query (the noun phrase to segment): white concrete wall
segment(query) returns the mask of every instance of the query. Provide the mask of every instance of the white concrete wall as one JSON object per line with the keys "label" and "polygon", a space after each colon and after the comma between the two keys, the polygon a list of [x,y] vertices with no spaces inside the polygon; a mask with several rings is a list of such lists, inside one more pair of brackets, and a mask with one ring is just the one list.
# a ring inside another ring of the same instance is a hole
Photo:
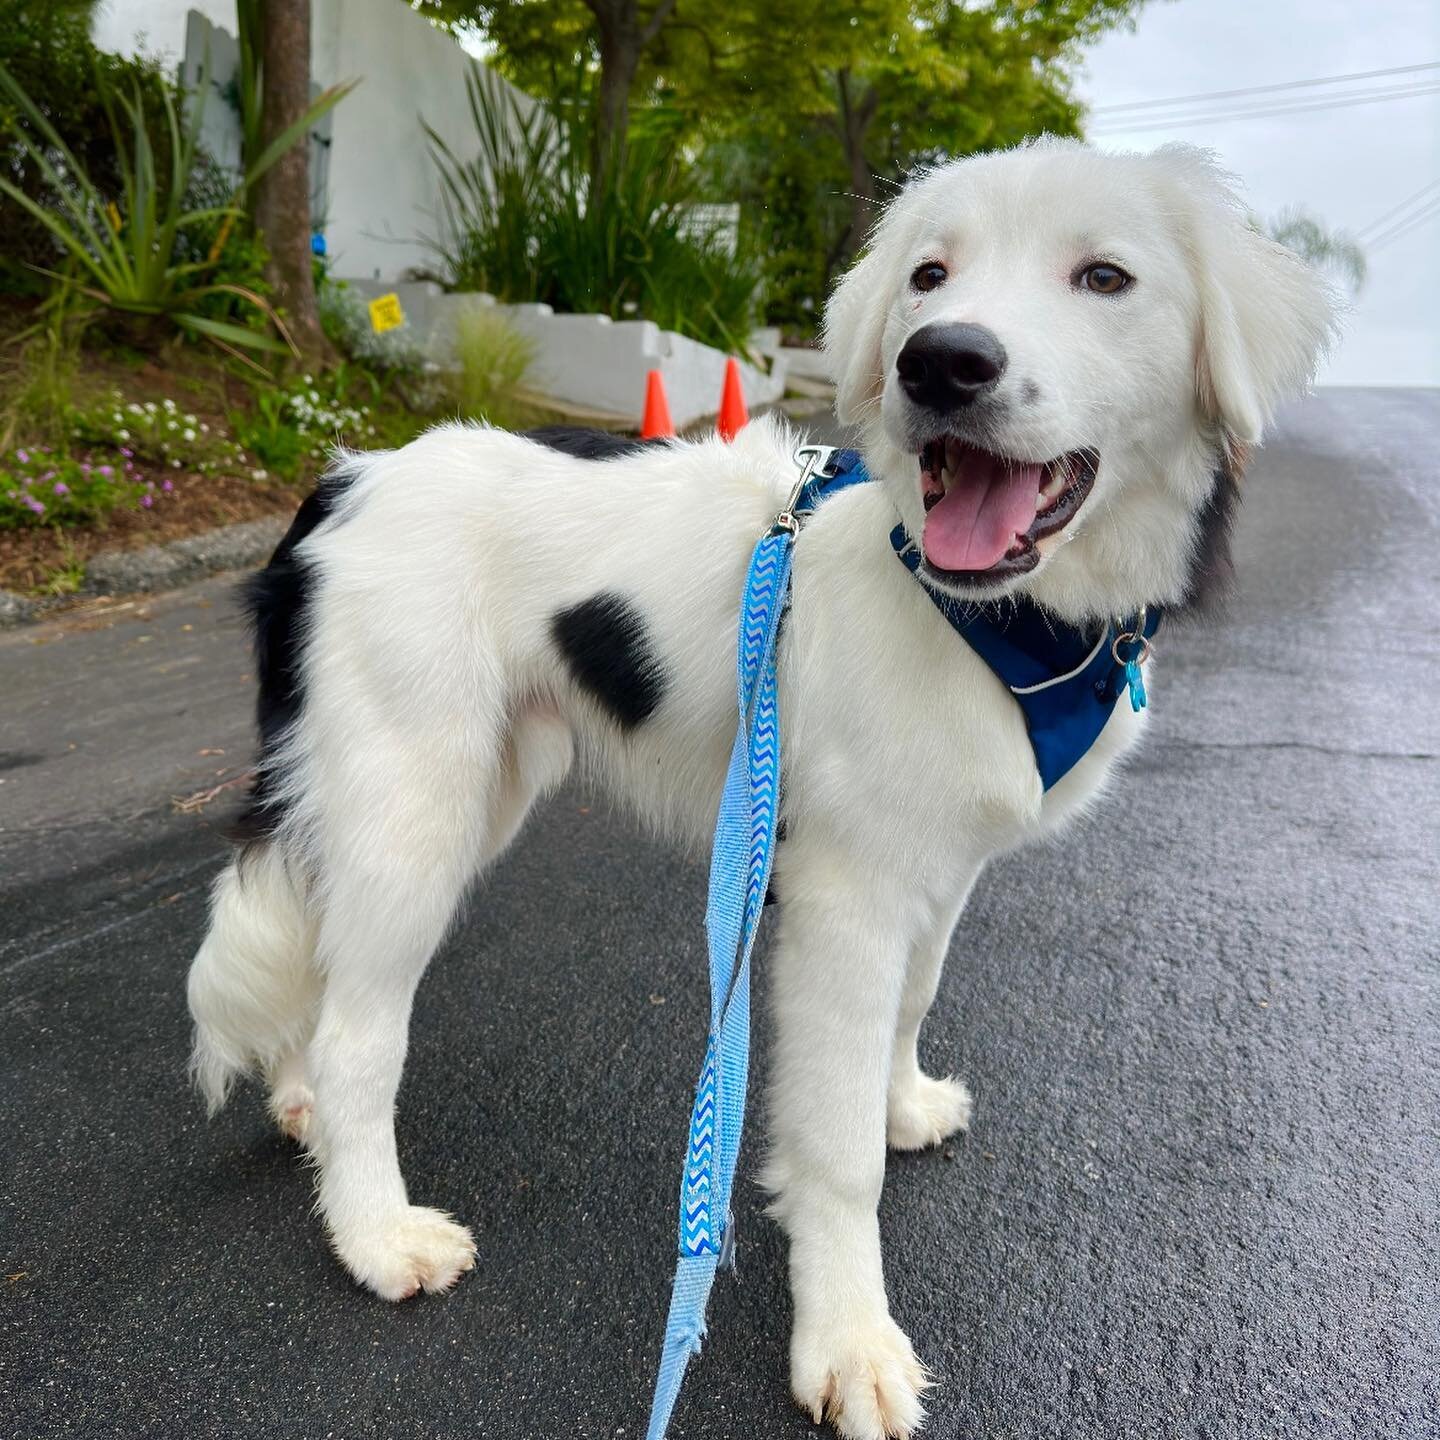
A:
{"label": "white concrete wall", "polygon": [[[356,291],[368,299],[392,289],[398,294],[409,326],[426,338],[434,361],[443,368],[453,364],[455,327],[460,316],[472,307],[495,307],[535,345],[535,359],[524,387],[578,417],[605,420],[638,428],[642,418],[647,374],[652,368],[661,371],[674,424],[681,429],[718,413],[727,356],[722,352],[643,320],[614,322],[604,315],[557,314],[544,304],[499,305],[489,294],[445,294],[438,285],[414,283],[391,286],[381,282],[353,281]],[[749,408],[778,402],[785,390],[786,360],[778,356],[767,371],[741,362],[742,389]]]}
{"label": "white concrete wall", "polygon": [[178,65],[184,54],[187,12],[197,10],[213,23],[235,33],[237,21],[234,0],[100,0],[92,26],[92,36],[98,48],[127,55],[142,53],[160,57],[173,66]]}
{"label": "white concrete wall", "polygon": [[[324,212],[326,242],[335,272],[340,277],[394,279],[431,259],[423,238],[437,231],[439,214],[439,183],[420,122],[421,116],[463,156],[476,150],[464,79],[472,62],[455,41],[395,0],[312,0],[312,77],[321,86],[359,77],[362,84],[331,113],[328,184]],[[186,13],[193,9],[233,36],[237,27],[234,0],[102,0],[92,32],[100,47],[129,55],[143,51],[178,65],[185,51]]]}

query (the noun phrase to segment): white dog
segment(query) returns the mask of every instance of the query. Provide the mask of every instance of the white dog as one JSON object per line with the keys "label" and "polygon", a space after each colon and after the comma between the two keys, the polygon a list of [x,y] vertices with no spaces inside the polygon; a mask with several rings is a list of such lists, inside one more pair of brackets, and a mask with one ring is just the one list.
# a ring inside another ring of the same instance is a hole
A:
{"label": "white dog", "polygon": [[[1095,797],[1145,717],[1117,703],[1095,744],[1047,790],[1017,699],[945,620],[930,591],[978,602],[1027,596],[1055,624],[1101,633],[1117,618],[1195,602],[1221,563],[1240,463],[1280,397],[1304,387],[1333,326],[1330,294],[1308,267],[1258,234],[1207,157],[1183,146],[1123,157],[1053,141],[941,166],[904,189],[830,302],[825,335],[842,420],[855,424],[872,479],[824,502],[801,531],[779,665],[785,749],[784,836],[775,866],[779,937],[768,964],[775,1033],[766,1182],[791,1243],[793,1395],[849,1437],[910,1436],[921,1423],[925,1373],[887,1307],[877,1223],[886,1147],[923,1148],[966,1126],[972,1103],[963,1085],[921,1072],[916,1040],[964,901],[988,857],[1051,832]],[[734,732],[736,617],[749,554],[796,480],[792,437],[763,421],[737,438],[647,446],[445,424],[399,451],[342,458],[252,588],[260,660],[262,754],[246,849],[216,882],[211,927],[190,971],[196,1075],[213,1108],[241,1072],[262,1071],[279,1125],[305,1143],[318,1166],[319,1207],[339,1258],[359,1282],[392,1301],[452,1286],[476,1257],[470,1232],[442,1213],[411,1203],[397,1161],[393,1116],[414,989],[470,884],[511,842],[533,803],[579,765],[649,820],[700,851],[708,846]],[[890,537],[898,522],[924,553],[917,575],[898,561]]]}

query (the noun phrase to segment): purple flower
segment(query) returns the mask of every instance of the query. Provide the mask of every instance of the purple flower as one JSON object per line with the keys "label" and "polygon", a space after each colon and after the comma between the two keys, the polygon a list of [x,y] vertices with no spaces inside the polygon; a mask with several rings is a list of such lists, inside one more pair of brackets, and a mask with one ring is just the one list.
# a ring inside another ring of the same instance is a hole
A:
{"label": "purple flower", "polygon": [[64,482],[58,481],[54,485],[53,490],[54,494],[63,496],[69,493],[69,488]]}
{"label": "purple flower", "polygon": [[166,493],[172,493],[174,488],[172,481],[167,479],[163,481],[162,490]]}
{"label": "purple flower", "polygon": [[23,449],[19,449],[16,453],[17,458],[22,464],[29,463],[30,457],[27,451]]}
{"label": "purple flower", "polygon": [[120,454],[126,458],[127,460],[133,458],[134,453],[130,448],[121,447]]}
{"label": "purple flower", "polygon": [[91,466],[89,462],[82,462],[81,467],[80,467],[83,472],[88,474],[91,470]]}
{"label": "purple flower", "polygon": [[152,507],[153,503],[153,496],[147,493],[141,497],[140,503],[142,507],[148,509]]}
{"label": "purple flower", "polygon": [[43,481],[48,481],[54,478],[57,472],[52,469],[39,478]]}
{"label": "purple flower", "polygon": [[110,465],[103,465],[98,467],[95,473],[108,477],[114,474],[113,469]]}
{"label": "purple flower", "polygon": [[37,515],[43,515],[45,512],[45,505],[32,497],[26,497],[26,505]]}

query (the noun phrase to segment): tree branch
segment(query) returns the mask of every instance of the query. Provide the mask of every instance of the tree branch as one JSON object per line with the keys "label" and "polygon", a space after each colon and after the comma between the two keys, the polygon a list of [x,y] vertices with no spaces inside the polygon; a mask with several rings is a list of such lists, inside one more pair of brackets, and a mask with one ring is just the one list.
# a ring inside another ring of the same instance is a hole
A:
{"label": "tree branch", "polygon": [[676,0],[661,0],[648,22],[640,33],[639,48],[643,51],[656,38],[670,14],[675,8]]}

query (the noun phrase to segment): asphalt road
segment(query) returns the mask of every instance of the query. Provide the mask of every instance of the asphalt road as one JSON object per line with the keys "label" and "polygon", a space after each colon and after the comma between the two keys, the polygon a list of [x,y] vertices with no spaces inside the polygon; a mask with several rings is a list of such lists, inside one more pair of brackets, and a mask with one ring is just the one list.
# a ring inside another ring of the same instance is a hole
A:
{"label": "asphalt road", "polygon": [[[944,1440],[1418,1438],[1440,1435],[1440,1027],[1440,896],[1435,881],[1440,764],[1439,392],[1332,391],[1290,415],[1248,479],[1237,600],[1224,627],[1164,635],[1152,737],[1100,813],[1057,845],[994,865],[960,930],[924,1044],[932,1068],[965,1074],[979,1097],[973,1132],[942,1153],[892,1159],[882,1214],[893,1310],[939,1378],[928,1435]],[[399,1117],[403,1164],[416,1198],[452,1209],[477,1228],[481,1263],[450,1297],[389,1307],[354,1289],[325,1250],[297,1152],[272,1134],[253,1090],[209,1124],[185,1082],[184,970],[199,938],[232,790],[188,812],[171,803],[237,776],[248,764],[250,666],[226,581],[0,639],[0,1436],[639,1437],[670,1280],[675,1187],[705,1014],[701,868],[671,858],[600,801],[567,792],[534,820],[433,967],[420,993]],[[781,1238],[747,1181],[741,1184],[739,1282],[722,1281],[672,1434],[742,1440],[815,1434],[786,1396],[788,1316]]]}

